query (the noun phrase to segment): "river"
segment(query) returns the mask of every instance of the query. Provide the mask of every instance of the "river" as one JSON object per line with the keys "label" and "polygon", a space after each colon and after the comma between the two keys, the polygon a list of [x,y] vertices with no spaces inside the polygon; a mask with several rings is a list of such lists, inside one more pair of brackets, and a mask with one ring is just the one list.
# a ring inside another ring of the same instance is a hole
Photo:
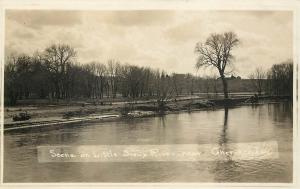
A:
{"label": "river", "polygon": [[[288,102],[272,103],[254,106],[242,106],[226,109],[219,109],[211,111],[200,111],[189,113],[168,114],[162,117],[152,117],[110,122],[94,123],[86,123],[70,127],[66,126],[58,129],[45,128],[31,131],[5,133],[4,140],[4,182],[277,182],[292,182],[293,174],[293,152],[292,147],[293,141],[292,104]],[[37,157],[37,146],[46,145],[129,145],[192,144],[216,144],[261,142],[274,141],[278,142],[279,159],[273,159],[222,161],[198,161],[142,162],[85,162],[39,163]]]}

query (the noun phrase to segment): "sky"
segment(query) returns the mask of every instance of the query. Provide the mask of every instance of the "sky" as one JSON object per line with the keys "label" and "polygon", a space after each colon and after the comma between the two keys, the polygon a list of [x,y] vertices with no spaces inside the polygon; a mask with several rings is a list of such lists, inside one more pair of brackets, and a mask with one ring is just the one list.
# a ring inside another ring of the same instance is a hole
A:
{"label": "sky", "polygon": [[120,11],[85,11],[57,10],[6,10],[5,25],[5,50],[6,56],[13,53],[24,54],[32,54],[37,51],[42,51],[52,44],[62,43],[71,45],[77,52],[77,60],[83,64],[94,61],[104,63],[111,59],[130,64],[158,68],[169,73],[191,73],[203,76],[213,73],[212,69],[203,69],[196,71],[195,66],[197,55],[194,51],[197,42],[204,42],[211,33],[221,33],[231,31],[236,33],[241,42],[231,53],[236,57],[233,63],[234,74],[247,78],[258,66],[266,70],[274,64],[283,62],[293,58],[293,17],[292,12],[286,11],[205,11],[183,10],[142,10]]}

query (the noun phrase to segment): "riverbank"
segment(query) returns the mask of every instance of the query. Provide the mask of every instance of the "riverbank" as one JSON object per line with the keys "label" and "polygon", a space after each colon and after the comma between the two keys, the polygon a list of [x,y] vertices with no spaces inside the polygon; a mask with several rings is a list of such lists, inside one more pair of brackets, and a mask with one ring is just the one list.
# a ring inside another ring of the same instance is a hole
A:
{"label": "riverbank", "polygon": [[[127,102],[129,101],[119,101],[107,104],[90,104],[88,103],[79,105],[74,104],[66,105],[50,105],[37,106],[33,105],[14,107],[6,107],[5,109],[4,126],[5,130],[11,130],[23,128],[27,128],[56,125],[63,125],[72,123],[76,123],[88,121],[107,120],[119,118],[135,118],[153,116],[164,114],[174,113],[184,111],[211,110],[225,106],[234,106],[245,103],[249,97],[244,97],[229,99],[206,99],[194,97],[187,97],[175,98],[168,100],[163,110],[159,109],[156,100],[143,100]],[[26,112],[31,116],[31,120],[21,121],[13,121],[13,116],[22,112]],[[260,101],[269,100],[278,100],[287,99],[287,97],[277,97],[265,96],[259,98]]]}

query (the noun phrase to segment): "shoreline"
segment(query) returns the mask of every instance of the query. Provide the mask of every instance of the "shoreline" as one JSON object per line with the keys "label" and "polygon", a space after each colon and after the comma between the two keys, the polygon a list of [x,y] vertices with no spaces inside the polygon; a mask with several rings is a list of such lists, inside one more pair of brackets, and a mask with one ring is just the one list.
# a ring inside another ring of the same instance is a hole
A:
{"label": "shoreline", "polygon": [[[245,103],[245,100],[249,99],[248,97],[229,99],[202,99],[192,98],[181,100],[172,99],[168,102],[164,111],[159,111],[156,105],[151,102],[132,103],[124,102],[117,105],[110,105],[110,108],[104,107],[96,109],[92,105],[85,107],[76,106],[69,107],[71,106],[47,107],[35,107],[31,106],[28,108],[21,109],[21,111],[27,111],[31,114],[35,115],[32,119],[25,121],[9,121],[11,122],[4,121],[4,132],[32,128],[49,127],[53,127],[57,126],[61,127],[67,125],[77,123],[101,121],[111,121],[126,119],[133,119],[147,117],[153,117],[186,112],[205,111],[212,111],[226,107],[230,108],[242,105],[256,105],[265,104],[266,102],[288,100],[288,97],[278,97],[264,96],[259,98],[260,103]],[[51,112],[54,107],[54,111],[58,110],[56,116],[48,116],[47,112]],[[127,105],[133,107],[125,113],[123,112]],[[65,117],[66,113],[71,115],[69,117]],[[35,110],[39,112],[39,114],[34,114]],[[6,117],[8,112],[5,109]]]}

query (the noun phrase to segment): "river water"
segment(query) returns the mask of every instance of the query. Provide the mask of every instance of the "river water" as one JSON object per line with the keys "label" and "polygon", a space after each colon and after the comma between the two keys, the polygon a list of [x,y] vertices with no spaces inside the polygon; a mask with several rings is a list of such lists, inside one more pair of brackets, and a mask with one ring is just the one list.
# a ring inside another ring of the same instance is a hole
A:
{"label": "river water", "polygon": [[[293,144],[292,104],[288,102],[280,103],[266,104],[254,106],[243,106],[226,109],[219,109],[211,111],[200,111],[189,113],[170,114],[162,117],[152,117],[110,122],[81,124],[71,127],[67,126],[57,129],[44,128],[30,131],[5,133],[4,142],[4,182],[277,182],[292,182],[293,162],[292,144]],[[275,140],[278,144],[279,159],[242,160],[232,161],[197,161],[187,162],[183,161],[157,162],[85,162],[39,163],[37,157],[37,146],[44,145],[117,145],[180,144],[216,144],[262,142]]]}

